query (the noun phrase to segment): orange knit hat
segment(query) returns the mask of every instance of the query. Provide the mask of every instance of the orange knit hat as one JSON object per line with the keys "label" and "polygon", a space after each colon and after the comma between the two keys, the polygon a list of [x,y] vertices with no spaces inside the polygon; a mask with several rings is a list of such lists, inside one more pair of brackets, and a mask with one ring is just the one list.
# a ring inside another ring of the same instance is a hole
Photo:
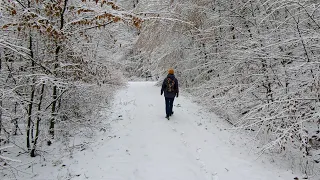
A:
{"label": "orange knit hat", "polygon": [[170,68],[168,71],[168,73],[173,75],[174,73],[174,69]]}

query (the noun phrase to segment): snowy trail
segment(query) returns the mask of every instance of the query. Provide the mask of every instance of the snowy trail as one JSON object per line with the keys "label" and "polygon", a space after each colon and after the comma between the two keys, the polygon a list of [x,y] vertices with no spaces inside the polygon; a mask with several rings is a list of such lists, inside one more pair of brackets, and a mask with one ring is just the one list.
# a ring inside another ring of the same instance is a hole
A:
{"label": "snowy trail", "polygon": [[[149,82],[131,82],[129,87],[119,92],[116,97],[114,103],[114,115],[117,119],[112,125],[112,137],[109,132],[107,136],[98,141],[94,147],[90,150],[83,151],[76,155],[77,160],[71,164],[69,170],[78,175],[71,179],[87,179],[98,180],[102,179],[111,180],[226,180],[270,180],[293,179],[294,177],[290,172],[274,167],[269,163],[262,163],[261,160],[254,161],[255,157],[252,157],[246,152],[247,150],[231,143],[228,139],[233,135],[229,132],[220,130],[225,126],[214,114],[208,114],[201,111],[200,107],[192,103],[187,99],[182,96],[175,100],[174,115],[169,121],[164,118],[164,99],[160,94],[160,89]],[[178,103],[182,107],[177,107]],[[208,127],[204,126],[207,122]]]}

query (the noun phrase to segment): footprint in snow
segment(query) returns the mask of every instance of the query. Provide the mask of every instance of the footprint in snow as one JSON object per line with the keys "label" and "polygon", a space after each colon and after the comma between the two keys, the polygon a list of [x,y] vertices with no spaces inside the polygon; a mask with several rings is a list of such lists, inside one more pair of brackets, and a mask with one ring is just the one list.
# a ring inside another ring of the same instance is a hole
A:
{"label": "footprint in snow", "polygon": [[206,171],[205,169],[206,165],[204,162],[199,160],[200,162],[200,167]]}
{"label": "footprint in snow", "polygon": [[181,139],[182,142],[187,148],[188,146],[187,140],[186,142],[184,139]]}
{"label": "footprint in snow", "polygon": [[216,172],[212,174],[212,180],[219,180],[219,177],[217,176],[218,172],[217,174]]}

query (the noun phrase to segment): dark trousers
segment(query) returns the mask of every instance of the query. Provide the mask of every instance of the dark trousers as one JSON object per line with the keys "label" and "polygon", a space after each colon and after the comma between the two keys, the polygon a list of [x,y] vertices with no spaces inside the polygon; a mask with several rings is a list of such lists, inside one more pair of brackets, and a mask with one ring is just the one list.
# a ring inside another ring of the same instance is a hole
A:
{"label": "dark trousers", "polygon": [[165,98],[166,111],[166,115],[169,116],[172,114],[173,105],[174,99],[175,98]]}

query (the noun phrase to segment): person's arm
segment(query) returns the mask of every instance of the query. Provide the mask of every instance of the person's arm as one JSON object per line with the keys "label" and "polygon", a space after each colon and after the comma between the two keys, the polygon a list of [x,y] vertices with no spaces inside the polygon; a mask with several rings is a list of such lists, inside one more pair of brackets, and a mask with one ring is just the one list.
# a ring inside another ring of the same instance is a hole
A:
{"label": "person's arm", "polygon": [[165,89],[165,84],[166,86],[165,82],[166,78],[165,78],[162,84],[161,91],[161,95],[162,95]]}
{"label": "person's arm", "polygon": [[179,89],[178,80],[176,78],[176,97],[180,96],[179,95]]}

